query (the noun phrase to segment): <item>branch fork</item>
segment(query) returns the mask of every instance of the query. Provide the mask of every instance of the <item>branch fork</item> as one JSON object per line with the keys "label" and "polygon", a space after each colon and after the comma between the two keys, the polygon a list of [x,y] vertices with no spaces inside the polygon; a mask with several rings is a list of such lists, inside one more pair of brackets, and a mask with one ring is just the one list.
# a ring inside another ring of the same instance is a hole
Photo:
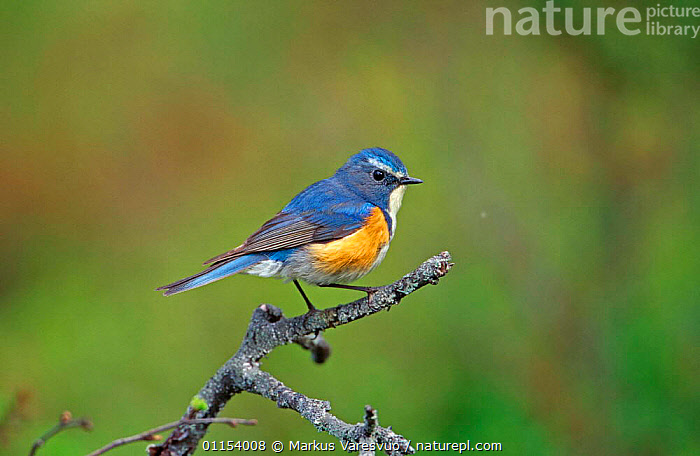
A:
{"label": "branch fork", "polygon": [[407,295],[428,284],[435,284],[452,268],[451,258],[449,252],[443,252],[427,260],[412,272],[392,284],[377,289],[368,300],[368,296],[350,303],[312,312],[291,318],[285,318],[281,310],[271,304],[261,304],[254,311],[245,336],[238,350],[206,383],[195,397],[200,405],[191,404],[183,416],[183,420],[162,444],[149,446],[149,455],[154,456],[181,456],[193,454],[212,420],[234,395],[244,392],[254,393],[274,401],[278,407],[292,409],[314,425],[318,431],[325,432],[338,438],[348,451],[359,451],[364,455],[374,454],[375,449],[380,449],[393,456],[412,454],[416,451],[410,446],[410,441],[388,428],[379,426],[376,411],[369,406],[365,408],[364,423],[350,424],[344,422],[330,413],[331,406],[328,401],[310,398],[289,388],[270,374],[260,369],[260,360],[278,346],[294,343],[310,350],[315,361],[322,362],[330,355],[330,347],[321,334],[324,330],[337,327],[397,305]]}

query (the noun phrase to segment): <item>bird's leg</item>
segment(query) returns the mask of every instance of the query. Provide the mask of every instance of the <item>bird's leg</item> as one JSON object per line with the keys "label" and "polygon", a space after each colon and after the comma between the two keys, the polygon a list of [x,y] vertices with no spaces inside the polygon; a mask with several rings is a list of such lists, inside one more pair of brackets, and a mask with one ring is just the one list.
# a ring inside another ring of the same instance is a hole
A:
{"label": "bird's leg", "polygon": [[316,307],[312,304],[301,287],[298,281],[295,279],[293,282],[305,301],[307,306],[309,310],[309,312],[313,312],[317,311]]}
{"label": "bird's leg", "polygon": [[[307,314],[306,313],[307,316],[314,313],[318,311],[318,310],[310,301],[301,287],[298,281],[297,280],[293,280],[294,283],[297,288],[305,301],[309,310]],[[317,330],[315,333],[314,338],[315,340],[319,335],[321,330]]]}
{"label": "bird's leg", "polygon": [[367,297],[370,302],[374,293],[379,290],[379,287],[372,287],[356,286],[340,284],[330,283],[332,284],[328,284],[318,285],[321,287],[328,287],[361,291],[367,293]]}

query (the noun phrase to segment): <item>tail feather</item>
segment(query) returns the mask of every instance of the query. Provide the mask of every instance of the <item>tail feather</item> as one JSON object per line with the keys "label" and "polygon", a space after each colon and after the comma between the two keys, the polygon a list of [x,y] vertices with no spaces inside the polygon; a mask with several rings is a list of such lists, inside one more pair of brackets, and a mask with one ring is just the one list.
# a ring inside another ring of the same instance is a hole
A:
{"label": "tail feather", "polygon": [[155,290],[165,290],[163,295],[167,296],[185,291],[202,286],[240,272],[241,272],[266,258],[262,255],[246,255],[242,257],[235,258],[229,261],[212,266],[196,274],[158,288]]}

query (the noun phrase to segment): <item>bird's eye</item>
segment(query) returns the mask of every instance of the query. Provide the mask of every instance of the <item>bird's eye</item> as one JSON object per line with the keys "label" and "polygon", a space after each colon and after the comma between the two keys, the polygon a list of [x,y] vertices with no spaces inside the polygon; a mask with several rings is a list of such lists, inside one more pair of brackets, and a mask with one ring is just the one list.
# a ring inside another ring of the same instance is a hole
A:
{"label": "bird's eye", "polygon": [[382,181],[385,177],[385,172],[381,170],[377,169],[378,170],[374,170],[372,174],[373,178],[377,181]]}

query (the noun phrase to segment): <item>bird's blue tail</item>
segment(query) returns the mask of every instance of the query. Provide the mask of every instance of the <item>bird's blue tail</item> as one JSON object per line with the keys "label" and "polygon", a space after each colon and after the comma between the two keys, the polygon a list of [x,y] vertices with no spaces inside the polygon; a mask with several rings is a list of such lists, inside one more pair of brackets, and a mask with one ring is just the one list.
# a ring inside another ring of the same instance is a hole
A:
{"label": "bird's blue tail", "polygon": [[155,290],[165,290],[163,295],[167,296],[185,291],[202,286],[240,272],[249,267],[265,259],[265,255],[255,254],[250,254],[214,265],[197,274],[158,288]]}

